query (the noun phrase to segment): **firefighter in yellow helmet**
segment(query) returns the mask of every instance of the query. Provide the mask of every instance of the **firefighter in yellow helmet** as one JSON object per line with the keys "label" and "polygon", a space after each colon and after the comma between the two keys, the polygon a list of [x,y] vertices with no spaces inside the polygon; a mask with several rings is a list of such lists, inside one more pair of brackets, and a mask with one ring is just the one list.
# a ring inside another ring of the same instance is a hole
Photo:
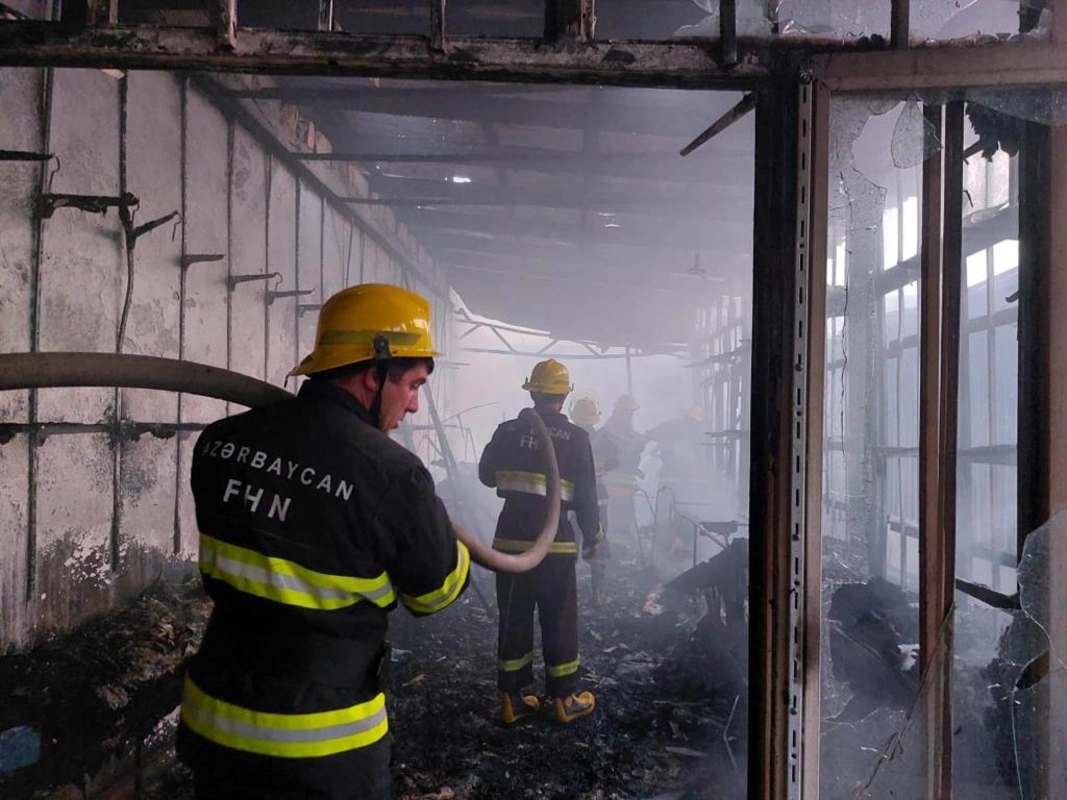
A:
{"label": "firefighter in yellow helmet", "polygon": [[648,442],[647,436],[635,429],[634,418],[641,405],[633,395],[623,394],[616,399],[612,413],[601,429],[606,437],[614,444],[618,458],[618,466],[606,473],[605,482],[609,497],[609,512],[608,525],[616,542],[636,542],[637,523],[634,499],[639,480],[645,476],[640,467],[643,452]]}
{"label": "firefighter in yellow helmet", "polygon": [[308,376],[297,397],[212,423],[200,437],[193,456],[192,487],[200,536],[200,571],[214,607],[200,650],[191,661],[182,702],[178,749],[194,773],[197,798],[340,798],[384,800],[390,797],[390,749],[385,699],[388,613],[400,602],[416,615],[436,613],[456,601],[467,585],[470,560],[466,546],[457,541],[429,474],[419,459],[386,435],[419,406],[418,393],[435,366],[428,302],[420,296],[394,286],[369,284],[348,288],[332,296],[321,309],[313,350],[291,373]]}
{"label": "firefighter in yellow helmet", "polygon": [[658,454],[662,463],[660,474],[660,481],[668,483],[692,480],[700,473],[703,444],[702,430],[704,418],[703,408],[698,405],[689,405],[677,417],[668,420],[650,429],[647,434],[648,439],[658,444]]}
{"label": "firefighter in yellow helmet", "polygon": [[[499,611],[498,678],[504,723],[511,724],[539,710],[540,698],[525,691],[534,681],[532,666],[535,608],[540,618],[547,691],[556,720],[565,724],[593,712],[596,700],[590,691],[577,691],[580,664],[578,651],[576,561],[579,550],[587,561],[595,558],[604,534],[599,517],[594,460],[588,433],[567,420],[561,409],[572,387],[567,367],[552,358],[537,364],[522,388],[530,393],[536,412],[543,420],[554,443],[561,480],[562,496],[561,523],[549,554],[536,569],[521,575],[496,574]],[[494,487],[505,502],[498,521],[493,547],[506,552],[521,552],[530,549],[544,515],[546,480],[538,450],[539,444],[531,426],[517,419],[499,425],[479,462],[479,478],[486,486]],[[574,510],[581,536],[581,547],[567,515]]]}
{"label": "firefighter in yellow helmet", "polygon": [[[602,429],[598,431],[595,427],[600,417],[599,409],[593,399],[587,397],[576,400],[571,407],[570,419],[589,434],[596,473],[598,506],[601,523],[607,532],[609,494],[604,480],[605,473],[619,466],[618,452],[615,444]],[[607,536],[604,541],[597,549],[597,557],[590,562],[591,573],[592,605],[596,607],[603,605],[605,598],[605,581],[607,565],[610,553]]]}

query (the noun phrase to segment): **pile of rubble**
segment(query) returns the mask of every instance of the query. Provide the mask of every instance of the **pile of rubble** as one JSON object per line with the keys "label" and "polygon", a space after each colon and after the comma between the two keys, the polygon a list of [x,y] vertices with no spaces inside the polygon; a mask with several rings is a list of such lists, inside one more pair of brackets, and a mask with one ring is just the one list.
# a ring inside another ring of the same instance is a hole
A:
{"label": "pile of rubble", "polygon": [[[595,715],[567,726],[556,725],[549,714],[508,728],[500,723],[495,667],[496,622],[491,590],[481,592],[490,601],[484,606],[475,592],[468,592],[462,603],[440,615],[395,626],[397,645],[392,679],[391,724],[395,737],[394,794],[409,800],[436,798],[678,798],[729,798],[745,796],[746,683],[747,625],[738,626],[715,596],[711,597],[715,614],[706,614],[705,590],[714,596],[716,589],[698,574],[691,592],[678,587],[679,579],[662,587],[634,563],[621,562],[609,580],[609,601],[599,609],[588,605],[588,568],[579,566],[580,626],[583,685],[597,693],[598,705]],[[720,556],[722,566],[741,550]],[[734,584],[744,565],[740,571],[727,570]]]}
{"label": "pile of rubble", "polygon": [[[730,561],[748,555],[738,550],[718,557],[719,570],[702,565],[663,587],[635,562],[617,561],[609,578],[608,602],[598,609],[589,606],[588,567],[579,565],[581,651],[584,684],[598,695],[598,710],[592,717],[561,727],[547,715],[506,728],[499,720],[495,676],[496,615],[491,577],[481,573],[459,604],[434,617],[416,620],[401,611],[393,615],[390,717],[394,742],[394,795],[408,800],[502,798],[743,798],[745,777],[747,627],[737,618],[737,573]],[[133,796],[188,800],[193,796],[190,775],[173,757],[173,735],[183,664],[201,637],[211,607],[194,579],[183,584],[162,584],[132,606],[25,654],[0,658],[0,686],[7,701],[0,713],[0,730],[29,725],[41,735],[41,760],[0,779],[3,797]],[[716,575],[729,575],[735,589],[715,587]]]}
{"label": "pile of rubble", "polygon": [[100,796],[133,797],[142,787],[170,769],[173,758],[172,738],[181,691],[182,665],[199,644],[210,612],[210,603],[200,589],[198,577],[179,582],[160,581],[127,608],[92,621],[72,633],[41,644],[28,653],[0,657],[0,732],[16,732],[34,741],[33,762],[0,775],[0,796],[13,799],[27,797],[76,798]]}

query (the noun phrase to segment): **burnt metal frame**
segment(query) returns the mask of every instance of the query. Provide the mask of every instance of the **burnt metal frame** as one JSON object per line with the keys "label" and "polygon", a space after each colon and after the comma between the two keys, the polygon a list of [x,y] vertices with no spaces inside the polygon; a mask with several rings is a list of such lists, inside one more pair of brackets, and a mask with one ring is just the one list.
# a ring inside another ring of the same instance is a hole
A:
{"label": "burnt metal frame", "polygon": [[[795,472],[805,454],[794,452],[795,422],[794,323],[797,300],[797,234],[799,229],[796,179],[801,119],[795,64],[785,65],[778,80],[759,92],[756,109],[756,148],[752,319],[775,319],[778,324],[753,326],[751,430],[761,432],[751,440],[750,531],[750,679],[748,797],[768,800],[796,796],[799,776],[789,741],[789,718],[801,710],[788,704],[795,698],[794,663],[790,665],[794,597],[804,588],[792,582],[793,522],[796,495]],[[802,680],[810,670],[805,665]]]}
{"label": "burnt metal frame", "polygon": [[[921,412],[932,442],[922,449],[921,551],[923,651],[931,654],[943,641],[941,627],[952,609],[955,581],[955,501],[956,461],[965,456],[956,446],[962,254],[960,250],[962,195],[962,104],[948,105],[949,125],[944,176],[927,174],[927,187],[944,193],[942,203],[924,203],[924,251],[936,243],[937,253],[923,259],[923,276],[929,280],[938,270],[940,285],[923,285],[921,306],[924,317]],[[1035,189],[1020,210],[1020,343],[1019,384],[1032,390],[1019,392],[1019,554],[1026,534],[1048,518],[1053,495],[1063,504],[1067,495],[1050,470],[1055,436],[1051,426],[1064,421],[1052,413],[1050,398],[1057,392],[1048,362],[1055,363],[1049,293],[1041,288],[1049,286],[1055,251],[1063,252],[1062,236],[1055,236],[1054,220],[1065,204],[1050,208],[1051,168],[1067,155],[1067,148],[1049,143],[1055,137],[1034,124],[1030,130],[1022,168]],[[1031,45],[1025,52],[1024,64],[1005,61],[1003,52],[984,65],[971,53],[946,51],[872,54],[862,61],[852,55],[816,57],[813,69],[826,89],[841,92],[930,87],[946,89],[981,86],[1032,85],[1064,82],[1067,51],[1060,43],[1067,21],[1061,14],[1058,40],[1048,45]],[[939,674],[940,691],[929,709],[926,759],[929,796],[949,797],[952,779],[949,674]],[[808,693],[818,686],[818,648],[811,648]],[[818,740],[818,708],[807,714],[806,738]],[[818,553],[819,527],[813,523],[807,532],[810,553]],[[814,405],[823,403],[821,395],[813,392],[810,418],[821,417]],[[809,597],[817,592],[817,572],[809,580]],[[806,754],[805,763],[817,769],[818,754]],[[817,610],[812,612],[808,623],[818,628]],[[817,777],[806,786],[817,794]],[[951,661],[933,667],[948,672]],[[1059,363],[1058,375],[1062,376],[1067,364]],[[822,499],[811,495],[812,509]],[[937,327],[937,337],[928,336]]]}

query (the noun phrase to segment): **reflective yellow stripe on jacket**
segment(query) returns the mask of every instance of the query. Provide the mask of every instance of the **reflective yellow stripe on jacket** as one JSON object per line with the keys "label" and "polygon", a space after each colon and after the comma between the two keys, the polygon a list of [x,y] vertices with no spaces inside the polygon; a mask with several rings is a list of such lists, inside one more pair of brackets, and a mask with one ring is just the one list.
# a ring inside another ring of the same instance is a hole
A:
{"label": "reflective yellow stripe on jacket", "polygon": [[[497,537],[493,540],[493,548],[502,552],[517,553],[525,552],[533,548],[535,541],[515,540]],[[557,541],[552,543],[549,550],[549,554],[578,554],[578,547],[576,543],[571,541]]]}
{"label": "reflective yellow stripe on jacket", "polygon": [[321,610],[332,610],[347,607],[365,599],[382,608],[388,608],[397,598],[387,572],[373,578],[362,578],[317,572],[285,559],[265,555],[256,551],[227,543],[201,533],[199,564],[202,573],[226,583],[243,592],[288,605]]}
{"label": "reflective yellow stripe on jacket", "polygon": [[468,548],[461,542],[457,542],[457,566],[445,579],[441,587],[435,591],[416,597],[401,594],[401,599],[405,606],[414,612],[428,614],[434,613],[441,610],[449,605],[460,596],[468,577],[470,565],[470,557]]}
{"label": "reflective yellow stripe on jacket", "polygon": [[182,721],[199,735],[217,744],[247,752],[282,758],[303,758],[327,756],[370,745],[381,739],[389,731],[384,694],[379,694],[369,701],[346,708],[308,714],[286,714],[259,712],[219,700],[203,692],[190,678],[186,676],[181,711]]}
{"label": "reflective yellow stripe on jacket", "polygon": [[[547,475],[542,473],[523,471],[497,471],[496,476],[496,486],[498,490],[511,491],[525,493],[543,497],[547,497]],[[574,501],[574,485],[572,481],[565,479],[561,479],[561,500],[566,501]]]}

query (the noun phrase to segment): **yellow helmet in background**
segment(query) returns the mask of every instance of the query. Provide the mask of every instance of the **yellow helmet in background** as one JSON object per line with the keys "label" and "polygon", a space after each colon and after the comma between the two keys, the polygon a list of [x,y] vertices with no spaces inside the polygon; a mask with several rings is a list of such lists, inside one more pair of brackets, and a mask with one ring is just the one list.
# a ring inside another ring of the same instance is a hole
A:
{"label": "yellow helmet in background", "polygon": [[570,412],[571,421],[578,425],[589,426],[593,426],[600,420],[600,414],[596,403],[592,398],[583,397],[575,401],[571,407]]}
{"label": "yellow helmet in background", "polygon": [[697,405],[690,405],[684,412],[685,416],[697,422],[704,422],[704,412],[703,408]]}
{"label": "yellow helmet in background", "polygon": [[554,359],[549,359],[536,364],[529,378],[523,385],[523,390],[546,395],[565,395],[571,392],[573,387],[570,381],[569,372],[565,365]]}
{"label": "yellow helmet in background", "polygon": [[430,320],[430,304],[425,298],[400,287],[384,284],[362,284],[345,289],[331,296],[322,307],[319,315],[314,348],[289,375],[305,375],[371,360],[397,358],[433,358],[440,355],[433,347]]}
{"label": "yellow helmet in background", "polygon": [[630,394],[624,394],[619,396],[615,402],[614,408],[616,411],[623,410],[635,411],[639,409],[640,405],[634,396]]}

